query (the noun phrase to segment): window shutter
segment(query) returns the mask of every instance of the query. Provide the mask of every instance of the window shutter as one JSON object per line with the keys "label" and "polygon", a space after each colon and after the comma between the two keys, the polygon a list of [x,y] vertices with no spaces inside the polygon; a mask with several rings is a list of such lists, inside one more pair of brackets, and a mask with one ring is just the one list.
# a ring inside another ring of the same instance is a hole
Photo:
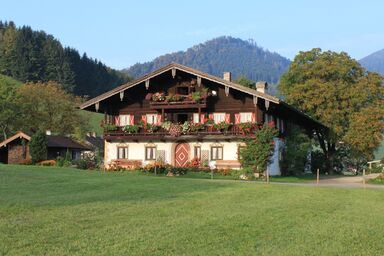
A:
{"label": "window shutter", "polygon": [[156,124],[159,125],[161,125],[162,121],[162,117],[159,113],[157,116]]}
{"label": "window shutter", "polygon": [[254,113],[252,113],[251,118],[251,122],[256,122],[256,114]]}
{"label": "window shutter", "polygon": [[214,115],[213,114],[209,114],[209,117],[208,115],[209,119],[213,119],[212,120],[214,119]]}
{"label": "window shutter", "polygon": [[120,117],[119,116],[115,116],[115,125],[120,126]]}
{"label": "window shutter", "polygon": [[129,123],[130,125],[134,125],[134,115],[130,115],[129,118]]}
{"label": "window shutter", "polygon": [[147,124],[147,116],[146,115],[142,115],[142,120],[145,125]]}
{"label": "window shutter", "polygon": [[240,124],[240,114],[235,114],[235,124]]}
{"label": "window shutter", "polygon": [[225,114],[225,123],[228,123],[226,124],[230,123],[230,114]]}
{"label": "window shutter", "polygon": [[203,124],[205,120],[205,116],[206,115],[202,114],[200,116],[200,123],[202,123]]}

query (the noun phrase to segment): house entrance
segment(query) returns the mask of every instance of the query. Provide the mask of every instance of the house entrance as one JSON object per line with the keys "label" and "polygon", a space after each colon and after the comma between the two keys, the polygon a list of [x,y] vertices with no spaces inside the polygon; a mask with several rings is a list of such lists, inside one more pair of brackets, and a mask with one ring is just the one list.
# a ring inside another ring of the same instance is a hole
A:
{"label": "house entrance", "polygon": [[178,167],[185,167],[189,159],[189,145],[186,143],[180,143],[176,145],[175,150],[175,166]]}

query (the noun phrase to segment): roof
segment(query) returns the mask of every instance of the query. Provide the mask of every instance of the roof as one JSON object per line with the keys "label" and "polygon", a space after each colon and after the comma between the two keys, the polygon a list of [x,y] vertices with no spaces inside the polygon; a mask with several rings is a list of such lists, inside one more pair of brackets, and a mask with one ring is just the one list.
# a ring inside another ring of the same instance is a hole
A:
{"label": "roof", "polygon": [[30,141],[31,137],[28,135],[20,131],[11,137],[7,139],[0,143],[0,148],[7,145],[9,143],[15,140],[15,139],[19,139],[23,138],[29,141]]}
{"label": "roof", "polygon": [[85,142],[88,144],[89,144],[93,147],[98,148],[103,150],[104,148],[104,139],[101,137],[86,136],[85,138]]}
{"label": "roof", "polygon": [[75,141],[70,138],[63,136],[49,135],[48,137],[47,135],[48,144],[48,148],[69,148],[78,149],[89,150],[89,147],[86,146],[79,143]]}
{"label": "roof", "polygon": [[183,71],[200,77],[204,79],[212,81],[229,87],[238,90],[270,101],[276,103],[280,102],[278,98],[258,91],[223,79],[217,77],[200,71],[180,64],[174,63],[170,64],[156,70],[133,81],[122,85],[115,88],[94,98],[89,100],[80,106],[81,110],[103,100],[126,90],[142,83],[149,79],[171,70],[175,68],[177,70]]}
{"label": "roof", "polygon": [[324,125],[310,117],[304,113],[278,98],[251,88],[246,87],[235,83],[200,71],[177,63],[171,63],[137,79],[117,87],[96,97],[89,100],[81,105],[80,108],[83,109],[87,108],[99,102],[135,86],[143,83],[147,80],[174,69],[178,70],[195,75],[204,79],[215,82],[228,87],[265,100],[283,106],[312,121],[318,125],[325,127]]}

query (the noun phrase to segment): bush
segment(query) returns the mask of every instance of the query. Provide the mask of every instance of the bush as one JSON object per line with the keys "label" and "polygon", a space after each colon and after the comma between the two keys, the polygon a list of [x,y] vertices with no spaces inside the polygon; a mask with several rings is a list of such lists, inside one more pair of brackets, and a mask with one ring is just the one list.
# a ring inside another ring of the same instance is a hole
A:
{"label": "bush", "polygon": [[83,154],[82,159],[75,160],[72,162],[77,168],[85,170],[86,169],[94,169],[98,167],[98,162],[97,157],[93,154]]}
{"label": "bush", "polygon": [[252,168],[254,172],[258,172],[261,173],[265,171],[271,159],[274,149],[274,138],[277,136],[278,132],[273,123],[265,124],[261,129],[257,131],[254,138],[249,138],[245,140],[246,146],[240,153],[242,158],[240,159],[242,166]]}
{"label": "bush", "polygon": [[45,133],[41,131],[37,131],[31,138],[31,140],[29,144],[30,153],[32,160],[33,164],[47,159],[47,138]]}
{"label": "bush", "polygon": [[54,166],[56,165],[56,161],[54,160],[46,160],[39,162],[38,165],[45,166]]}
{"label": "bush", "polygon": [[57,157],[56,162],[56,166],[61,167],[68,167],[72,165],[71,161],[70,161],[65,158],[61,157]]}

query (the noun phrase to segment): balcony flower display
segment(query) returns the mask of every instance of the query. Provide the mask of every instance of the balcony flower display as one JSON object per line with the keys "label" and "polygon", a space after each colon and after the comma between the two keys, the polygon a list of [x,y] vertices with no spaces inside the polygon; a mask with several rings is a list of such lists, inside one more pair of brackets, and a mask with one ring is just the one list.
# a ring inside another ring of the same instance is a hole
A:
{"label": "balcony flower display", "polygon": [[165,94],[161,92],[156,92],[158,93],[154,93],[151,98],[152,101],[157,102],[162,102],[166,100]]}
{"label": "balcony flower display", "polygon": [[196,132],[200,130],[204,129],[204,124],[198,123],[193,123],[190,125],[190,129],[192,132]]}
{"label": "balcony flower display", "polygon": [[122,130],[123,131],[129,134],[131,134],[138,133],[141,127],[140,125],[127,125],[123,127]]}
{"label": "balcony flower display", "polygon": [[216,124],[214,124],[214,128],[217,130],[221,131],[225,131],[225,132],[229,130],[229,128],[233,125],[230,123],[228,123],[224,121],[221,122]]}
{"label": "balcony flower display", "polygon": [[250,134],[252,131],[253,130],[257,127],[257,124],[252,122],[244,122],[246,123],[241,123],[237,125],[240,131],[241,131],[243,135],[248,134]]}

